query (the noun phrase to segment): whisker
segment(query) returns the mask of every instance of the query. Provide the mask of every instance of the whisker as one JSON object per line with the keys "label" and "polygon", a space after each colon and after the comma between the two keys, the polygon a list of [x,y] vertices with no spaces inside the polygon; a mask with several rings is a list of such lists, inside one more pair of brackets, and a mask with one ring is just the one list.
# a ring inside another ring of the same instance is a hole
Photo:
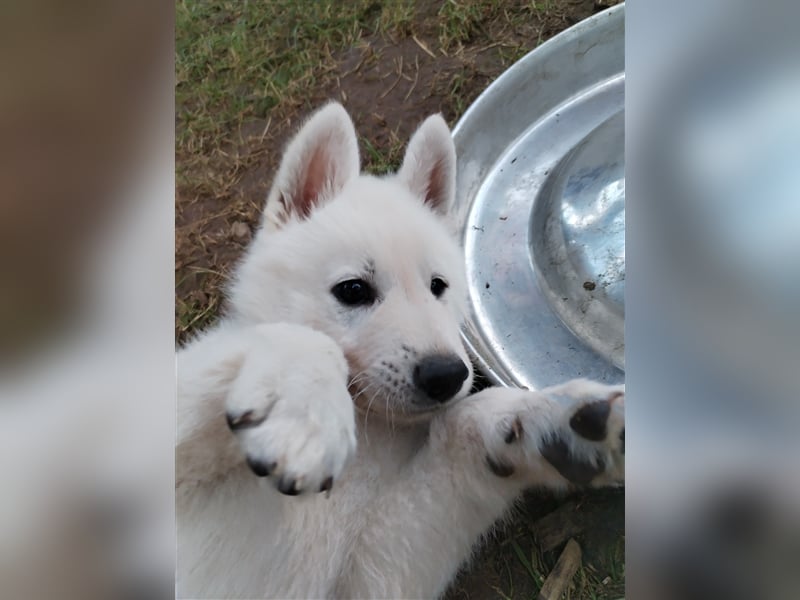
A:
{"label": "whisker", "polygon": [[360,389],[353,397],[354,402],[363,395],[378,385],[378,382],[371,382],[371,383],[363,388]]}
{"label": "whisker", "polygon": [[347,386],[349,388],[354,385],[365,379],[368,374],[368,370],[364,369],[351,377],[348,382]]}
{"label": "whisker", "polygon": [[367,426],[368,422],[368,417],[370,413],[372,404],[374,400],[374,396],[371,396],[368,402],[368,404],[364,414],[364,426],[365,438],[368,442],[368,430]]}
{"label": "whisker", "polygon": [[[368,427],[368,419],[372,411],[372,405],[375,400],[376,395],[374,393],[370,393],[366,409],[364,411],[364,421],[365,439],[369,440],[367,431]],[[380,381],[373,381],[360,392],[360,394],[364,394],[378,390],[382,387]]]}
{"label": "whisker", "polygon": [[[352,397],[356,410],[364,414],[362,425],[365,432],[365,439],[368,443],[368,429],[370,415],[373,411],[374,403],[377,399],[382,406],[379,411],[383,412],[384,419],[388,422],[390,436],[395,437],[397,433],[398,411],[404,414],[402,401],[413,392],[413,388],[406,381],[402,381],[402,385],[398,387],[387,386],[380,378],[382,374],[391,377],[389,372],[384,373],[373,366],[353,374],[349,379],[348,386],[353,392]],[[358,401],[366,398],[366,407]]]}
{"label": "whisker", "polygon": [[392,391],[389,396],[386,403],[387,413],[387,420],[389,421],[391,434],[393,438],[395,434],[394,417],[394,406],[396,399],[396,392]]}

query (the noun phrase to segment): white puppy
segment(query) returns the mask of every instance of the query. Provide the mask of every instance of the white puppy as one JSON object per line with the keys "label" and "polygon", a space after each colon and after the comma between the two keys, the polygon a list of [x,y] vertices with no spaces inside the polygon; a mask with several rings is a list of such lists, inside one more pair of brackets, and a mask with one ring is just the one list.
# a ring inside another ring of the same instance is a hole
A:
{"label": "white puppy", "polygon": [[445,222],[455,196],[455,150],[443,118],[430,116],[412,137],[399,173],[383,178],[361,175],[355,128],[341,105],[331,103],[312,116],[288,147],[267,202],[262,225],[239,269],[230,292],[230,314],[178,353],[178,437],[176,453],[179,596],[217,598],[431,598],[441,595],[487,530],[527,488],[535,486],[602,485],[620,482],[624,468],[623,389],[581,380],[538,392],[495,388],[468,397],[473,372],[459,333],[465,313],[467,294],[462,255]]}

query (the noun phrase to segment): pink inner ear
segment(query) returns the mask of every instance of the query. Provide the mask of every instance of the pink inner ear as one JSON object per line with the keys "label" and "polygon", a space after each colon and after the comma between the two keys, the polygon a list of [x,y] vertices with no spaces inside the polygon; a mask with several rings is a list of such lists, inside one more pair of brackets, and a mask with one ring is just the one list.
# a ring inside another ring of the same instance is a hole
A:
{"label": "pink inner ear", "polygon": [[432,166],[429,173],[425,197],[425,203],[436,209],[443,208],[439,205],[443,204],[446,198],[444,166],[442,160],[437,160]]}
{"label": "pink inner ear", "polygon": [[324,149],[324,144],[320,144],[314,151],[310,158],[304,174],[297,207],[301,218],[307,218],[319,201],[326,187],[334,178],[334,167],[327,153]]}

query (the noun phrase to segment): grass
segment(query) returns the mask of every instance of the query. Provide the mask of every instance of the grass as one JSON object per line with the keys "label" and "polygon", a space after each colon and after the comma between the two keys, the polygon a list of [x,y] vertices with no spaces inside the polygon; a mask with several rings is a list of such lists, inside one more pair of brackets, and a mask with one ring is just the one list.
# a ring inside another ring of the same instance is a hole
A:
{"label": "grass", "polygon": [[455,51],[463,47],[463,45],[479,37],[484,38],[488,37],[486,28],[486,24],[492,22],[500,15],[504,4],[503,0],[487,0],[480,2],[465,0],[446,0],[442,5],[438,13],[442,23],[439,38],[441,46],[446,50]]}
{"label": "grass", "polygon": [[405,148],[405,141],[400,139],[395,132],[390,132],[392,138],[389,147],[383,151],[375,146],[372,141],[362,136],[360,138],[360,144],[365,153],[364,159],[366,163],[365,170],[375,175],[382,175],[397,170],[400,166]]}
{"label": "grass", "polygon": [[[619,491],[596,491],[576,494],[567,499],[552,494],[534,493],[526,495],[527,501],[518,505],[513,518],[498,529],[478,555],[473,567],[459,577],[454,588],[445,596],[446,600],[471,600],[489,598],[535,599],[559,558],[568,536],[559,545],[548,551],[543,550],[537,537],[537,522],[544,517],[551,520],[553,510],[560,515],[557,520],[565,519],[580,531],[573,535],[582,550],[582,564],[572,579],[564,598],[577,599],[618,600],[624,596],[625,581],[624,558],[624,536],[621,531],[623,496]],[[546,536],[541,543],[553,543]]]}
{"label": "grass", "polygon": [[579,598],[585,598],[589,600],[604,600],[608,598],[621,598],[625,593],[624,546],[624,539],[620,538],[605,552],[604,560],[605,572],[600,572],[591,565],[584,565],[577,572],[575,578],[576,589],[580,592]]}
{"label": "grass", "polygon": [[[329,0],[271,0],[266,2],[233,0],[225,1],[179,0],[176,7],[176,128],[179,184],[188,185],[190,176],[203,176],[203,170],[219,170],[225,163],[237,167],[238,147],[246,141],[244,127],[248,122],[267,120],[276,108],[296,102],[333,64],[332,52],[350,44],[360,36],[363,29],[383,27],[383,13],[377,16],[367,0],[342,3]],[[393,13],[397,26],[401,26],[407,14],[399,10]]]}
{"label": "grass", "polygon": [[[344,2],[333,0],[178,0],[176,6],[176,139],[178,185],[197,193],[224,195],[245,168],[252,166],[259,156],[250,143],[269,134],[270,120],[304,106],[309,90],[320,88],[336,67],[336,53],[371,35],[383,35],[395,40],[421,34],[416,12],[421,4],[441,4],[436,14],[438,46],[431,51],[445,55],[462,52],[473,43],[485,47],[498,46],[507,65],[519,58],[539,41],[512,36],[524,26],[555,14],[552,1],[448,0],[438,3],[403,0],[355,0]],[[459,113],[467,108],[459,99],[460,84],[454,80],[451,93]],[[256,129],[247,128],[249,124],[258,124]]]}

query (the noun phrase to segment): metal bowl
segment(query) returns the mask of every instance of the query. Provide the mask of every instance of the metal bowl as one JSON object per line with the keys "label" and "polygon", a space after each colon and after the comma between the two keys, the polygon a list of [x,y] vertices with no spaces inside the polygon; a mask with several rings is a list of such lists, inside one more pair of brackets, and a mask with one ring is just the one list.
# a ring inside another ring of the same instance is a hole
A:
{"label": "metal bowl", "polygon": [[621,4],[579,23],[545,43],[512,66],[475,101],[453,130],[458,157],[457,212],[465,251],[470,295],[470,314],[463,335],[478,364],[493,383],[537,389],[580,376],[616,384],[624,379],[624,11]]}

